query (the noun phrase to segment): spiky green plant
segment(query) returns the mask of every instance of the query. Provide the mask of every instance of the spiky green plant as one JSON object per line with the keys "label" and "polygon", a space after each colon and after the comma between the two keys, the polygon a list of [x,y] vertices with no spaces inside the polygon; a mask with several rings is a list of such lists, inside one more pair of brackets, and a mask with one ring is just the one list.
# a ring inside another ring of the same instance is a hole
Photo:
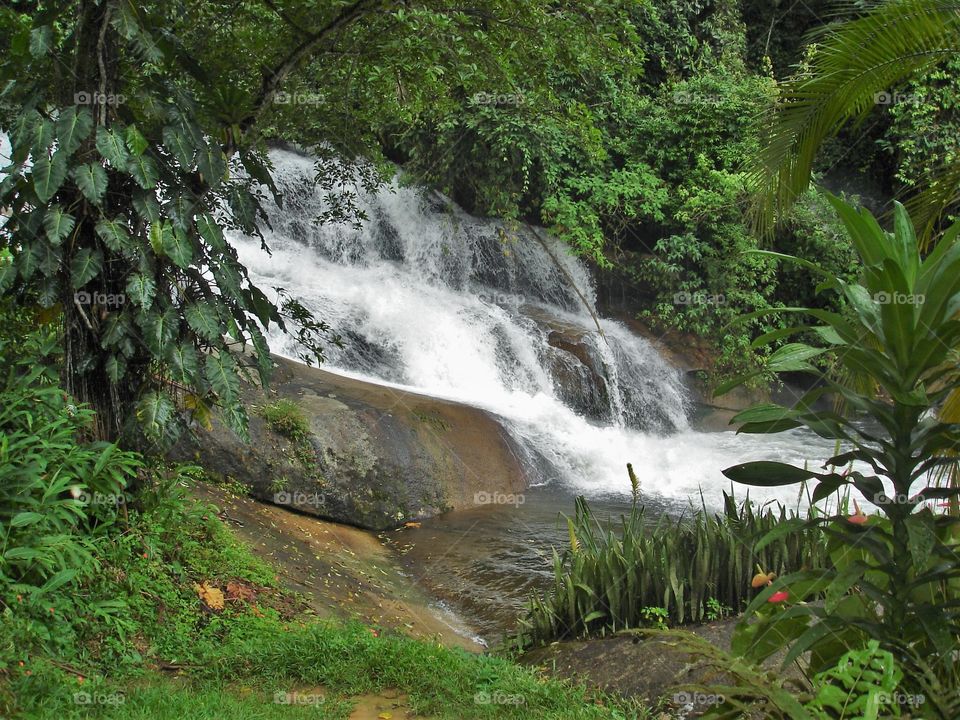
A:
{"label": "spiky green plant", "polygon": [[825,561],[826,542],[820,535],[808,532],[787,533],[758,549],[755,539],[795,516],[784,508],[756,511],[749,501],[738,505],[731,495],[724,494],[724,511],[711,515],[705,507],[691,518],[672,519],[665,517],[650,523],[638,495],[618,526],[600,524],[583,498],[577,498],[574,516],[567,519],[571,545],[563,554],[553,553],[553,584],[545,594],[531,598],[526,617],[520,621],[519,642],[526,644],[648,626],[645,608],[664,607],[670,623],[703,622],[710,616],[711,601],[739,610],[754,593],[750,583],[757,565],[774,572],[820,568]]}

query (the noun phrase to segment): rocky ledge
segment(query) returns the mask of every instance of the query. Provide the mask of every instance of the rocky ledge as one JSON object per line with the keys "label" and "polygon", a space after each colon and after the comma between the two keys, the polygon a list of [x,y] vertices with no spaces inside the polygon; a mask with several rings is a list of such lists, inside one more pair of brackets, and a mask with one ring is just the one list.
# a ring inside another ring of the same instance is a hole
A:
{"label": "rocky ledge", "polygon": [[[245,442],[219,423],[174,447],[173,458],[199,462],[211,475],[248,486],[251,496],[330,520],[376,530],[390,528],[452,510],[487,503],[492,496],[522,492],[526,486],[524,469],[515,447],[495,417],[481,409],[345,377],[275,356],[276,369],[268,392],[249,385],[243,391],[250,418],[250,443]],[[283,434],[261,417],[264,408],[282,398],[295,402],[310,427],[305,437]]]}

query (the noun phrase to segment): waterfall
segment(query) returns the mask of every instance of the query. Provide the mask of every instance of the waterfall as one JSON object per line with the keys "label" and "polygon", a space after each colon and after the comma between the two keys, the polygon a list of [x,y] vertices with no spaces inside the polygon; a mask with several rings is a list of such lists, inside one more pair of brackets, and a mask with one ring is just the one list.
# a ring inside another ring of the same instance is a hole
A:
{"label": "waterfall", "polygon": [[[731,433],[699,434],[688,427],[686,397],[681,373],[662,358],[653,346],[616,321],[601,318],[602,335],[593,320],[594,287],[588,270],[561,242],[542,233],[542,244],[521,224],[473,217],[438,193],[394,183],[374,193],[359,193],[358,202],[367,219],[359,229],[350,223],[315,222],[328,206],[314,182],[314,159],[284,150],[273,150],[274,178],[285,199],[283,210],[267,202],[271,228],[263,231],[272,256],[261,251],[259,239],[235,235],[230,237],[252,277],[262,288],[282,286],[343,336],[344,348],[330,347],[325,369],[478,406],[495,413],[527,457],[533,483],[559,482],[586,494],[629,493],[623,465],[632,461],[646,489],[668,497],[688,498],[701,486],[726,487],[719,470],[744,459],[745,441]],[[804,461],[804,444],[786,436],[773,445],[780,459]],[[289,337],[273,333],[269,338],[273,351],[292,358],[298,354]]]}

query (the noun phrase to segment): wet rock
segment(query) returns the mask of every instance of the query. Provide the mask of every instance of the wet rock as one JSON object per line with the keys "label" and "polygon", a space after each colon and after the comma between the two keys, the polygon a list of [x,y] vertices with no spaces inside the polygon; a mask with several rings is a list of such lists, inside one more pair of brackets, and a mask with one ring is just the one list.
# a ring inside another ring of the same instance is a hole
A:
{"label": "wet rock", "polygon": [[[250,415],[250,444],[245,443],[219,423],[174,447],[173,458],[199,461],[209,472],[249,486],[252,496],[317,516],[370,529],[386,529],[453,509],[473,507],[478,493],[518,493],[526,487],[524,471],[509,437],[492,415],[480,409],[347,378],[275,356],[277,367],[268,395],[251,385],[244,388],[244,400]],[[261,418],[257,409],[280,398],[294,400],[309,421],[308,437],[299,441],[280,435]]]}
{"label": "wet rock", "polygon": [[591,353],[591,349],[584,341],[581,335],[570,329],[554,329],[549,332],[547,338],[548,344],[554,351],[550,353],[549,364],[550,372],[555,382],[556,390],[563,401],[585,416],[603,422],[610,422],[612,415],[608,387],[599,362]]}

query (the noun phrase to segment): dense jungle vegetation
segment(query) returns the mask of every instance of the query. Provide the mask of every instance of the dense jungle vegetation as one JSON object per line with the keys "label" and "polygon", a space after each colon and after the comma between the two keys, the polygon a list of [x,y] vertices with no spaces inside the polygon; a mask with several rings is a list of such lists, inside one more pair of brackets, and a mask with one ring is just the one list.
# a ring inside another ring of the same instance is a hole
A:
{"label": "dense jungle vegetation", "polygon": [[[960,4],[939,0],[769,2],[764,0],[476,0],[204,0],[13,0],[0,4],[0,209],[0,718],[349,717],[352,696],[399,687],[419,714],[441,717],[650,718],[648,705],[550,679],[500,656],[471,654],[371,628],[317,620],[285,598],[271,569],[234,538],[215,510],[189,494],[204,471],[162,459],[171,442],[220,418],[243,439],[250,423],[240,383],[269,383],[273,367],[264,333],[278,326],[300,339],[305,361],[322,361],[334,333],[295,297],[254,285],[224,231],[264,236],[266,195],[281,203],[266,150],[276,143],[295,143],[316,155],[316,183],[328,193],[329,212],[317,222],[363,222],[356,195],[395,176],[437,189],[473,213],[547,227],[595,268],[603,312],[641,321],[656,336],[671,332],[709,348],[711,383],[721,390],[806,372],[813,388],[793,407],[765,404],[737,417],[743,432],[770,433],[799,427],[846,445],[822,469],[750,462],[726,470],[729,479],[754,486],[811,482],[813,501],[848,493],[831,514],[754,514],[748,507],[648,532],[638,500],[617,534],[597,527],[584,504],[570,521],[570,549],[554,558],[556,585],[533,602],[520,645],[708,617],[743,611],[731,656],[684,637],[698,657],[729,674],[711,690],[714,717],[954,718],[960,715],[960,600],[955,452],[960,439],[957,349],[960,344],[960,226],[952,223],[959,186]],[[779,651],[806,664],[800,689],[758,667]],[[699,558],[719,547],[730,556],[683,566],[679,579],[664,547]],[[314,702],[270,701],[293,687]],[[870,516],[844,503],[858,497],[880,508]],[[478,693],[522,699],[523,703],[478,701]]]}

